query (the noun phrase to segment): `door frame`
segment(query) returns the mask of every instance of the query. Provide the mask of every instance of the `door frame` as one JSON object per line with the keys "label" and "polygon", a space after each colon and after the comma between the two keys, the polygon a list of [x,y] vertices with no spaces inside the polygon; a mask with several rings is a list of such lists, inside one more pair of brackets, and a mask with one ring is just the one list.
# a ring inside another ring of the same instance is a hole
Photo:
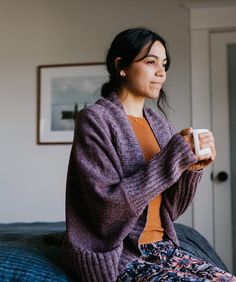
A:
{"label": "door frame", "polygon": [[[216,138],[215,142],[217,150],[217,158],[219,161],[214,162],[214,204],[215,208],[214,229],[214,235],[215,249],[232,272],[233,266],[233,230],[232,211],[233,204],[231,203],[233,188],[231,192],[231,180],[232,176],[230,166],[231,160],[230,145],[231,147],[230,132],[230,114],[229,87],[228,85],[230,73],[228,67],[228,54],[227,50],[229,44],[236,44],[236,31],[230,31],[228,32],[217,32],[211,33],[211,64],[212,114],[212,128]],[[216,175],[221,171],[225,171],[228,175],[228,180],[224,182],[218,181]]]}
{"label": "door frame", "polygon": [[[211,114],[212,110],[211,105],[211,84],[210,61],[210,32],[235,30],[236,26],[236,2],[234,1],[225,0],[224,2],[217,2],[207,1],[195,3],[185,2],[181,5],[188,10],[190,15],[190,27],[191,63],[191,122],[193,128],[207,128],[212,129],[212,119]],[[212,165],[204,174],[195,197],[193,205],[193,227],[197,229],[200,233],[204,235],[213,246],[215,245],[214,238],[214,205],[213,201],[214,195],[213,183],[211,179]]]}

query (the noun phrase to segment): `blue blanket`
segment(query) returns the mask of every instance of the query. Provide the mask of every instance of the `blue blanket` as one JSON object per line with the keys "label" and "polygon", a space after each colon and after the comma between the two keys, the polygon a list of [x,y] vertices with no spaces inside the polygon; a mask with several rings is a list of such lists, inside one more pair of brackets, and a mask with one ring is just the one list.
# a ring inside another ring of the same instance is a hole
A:
{"label": "blue blanket", "polygon": [[[65,229],[65,222],[42,223],[38,223],[26,223],[4,224],[0,224],[0,281],[8,282],[13,281],[25,281],[29,282],[46,281],[73,281],[73,278],[68,274],[64,270],[60,260],[60,247],[62,242]],[[200,257],[212,263],[225,270],[227,270],[224,264],[205,238],[192,228],[179,224],[174,224],[180,241],[181,248],[193,255]]]}

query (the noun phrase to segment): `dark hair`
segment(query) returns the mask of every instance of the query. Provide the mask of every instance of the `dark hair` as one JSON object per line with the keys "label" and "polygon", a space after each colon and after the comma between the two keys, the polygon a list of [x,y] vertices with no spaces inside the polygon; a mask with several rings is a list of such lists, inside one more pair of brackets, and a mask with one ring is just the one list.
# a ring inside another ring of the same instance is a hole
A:
{"label": "dark hair", "polygon": [[[146,54],[140,60],[146,57],[155,41],[161,42],[165,49],[166,53],[167,60],[165,68],[166,72],[169,68],[170,64],[170,57],[167,49],[165,40],[161,36],[150,30],[146,28],[131,28],[133,29],[128,29],[121,32],[116,36],[112,42],[107,54],[106,61],[106,65],[109,75],[109,81],[102,86],[101,93],[104,98],[108,96],[111,92],[116,91],[121,87],[124,82],[124,78],[120,74],[120,70],[129,67],[136,57],[141,51],[145,46],[148,46]],[[160,104],[166,105],[168,106],[166,95],[162,87],[157,101],[157,105],[160,111],[165,115],[164,109],[162,108]],[[121,56],[121,59],[118,66],[115,65],[115,59]]]}

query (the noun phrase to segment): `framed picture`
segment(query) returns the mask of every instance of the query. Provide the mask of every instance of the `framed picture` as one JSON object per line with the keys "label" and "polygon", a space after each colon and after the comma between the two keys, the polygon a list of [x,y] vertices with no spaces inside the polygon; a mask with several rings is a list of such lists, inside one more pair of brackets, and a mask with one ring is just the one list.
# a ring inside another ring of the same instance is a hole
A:
{"label": "framed picture", "polygon": [[38,66],[38,110],[37,133],[37,144],[68,144],[72,143],[75,118],[78,111],[92,104],[101,97],[100,94],[101,85],[108,80],[108,76],[104,63],[84,63],[82,64],[47,65]]}

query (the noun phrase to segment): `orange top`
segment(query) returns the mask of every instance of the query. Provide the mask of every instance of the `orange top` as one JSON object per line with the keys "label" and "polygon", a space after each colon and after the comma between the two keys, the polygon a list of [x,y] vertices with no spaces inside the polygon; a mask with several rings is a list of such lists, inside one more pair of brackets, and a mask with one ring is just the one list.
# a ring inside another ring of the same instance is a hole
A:
{"label": "orange top", "polygon": [[[162,198],[161,194],[151,200],[148,206],[148,211],[146,223],[144,230],[139,239],[139,244],[146,244],[162,240],[164,234],[164,230],[161,225],[160,211],[160,207]],[[128,118],[131,124],[135,134],[142,149],[146,161],[150,160],[156,153],[160,152],[160,147],[146,119],[144,118],[139,118],[129,115]]]}

